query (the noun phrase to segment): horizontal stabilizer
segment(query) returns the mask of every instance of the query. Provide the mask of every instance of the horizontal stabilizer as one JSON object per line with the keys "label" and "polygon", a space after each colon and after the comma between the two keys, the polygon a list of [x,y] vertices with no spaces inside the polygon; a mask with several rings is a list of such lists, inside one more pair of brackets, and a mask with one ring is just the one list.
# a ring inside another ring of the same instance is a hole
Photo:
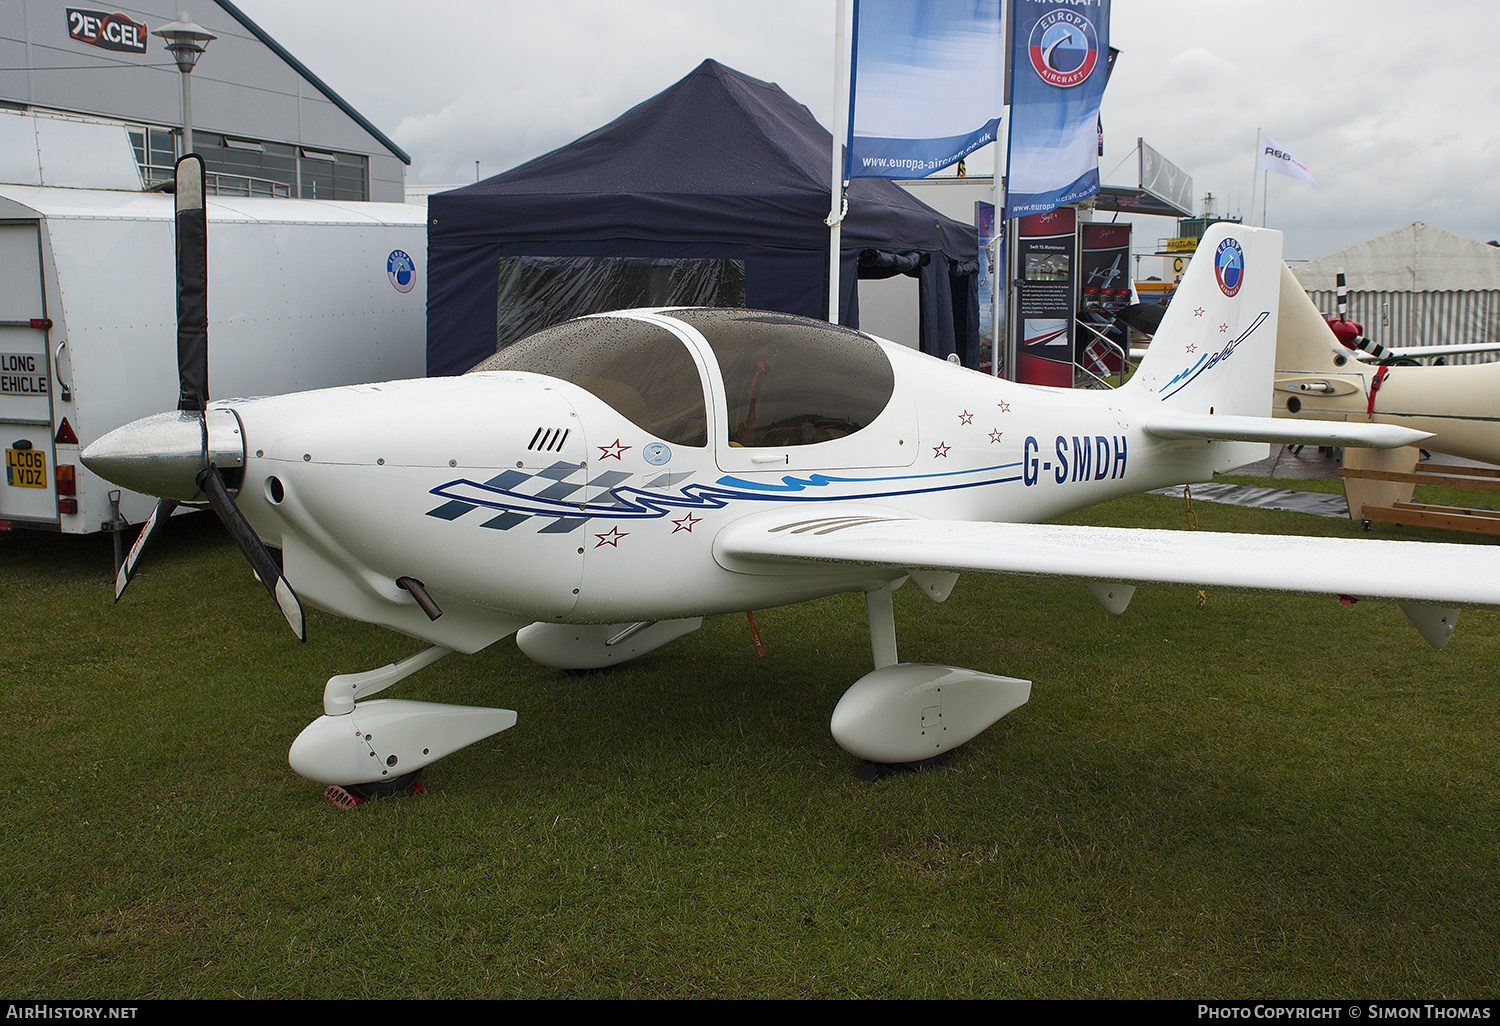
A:
{"label": "horizontal stabilizer", "polygon": [[1297,421],[1267,417],[1207,415],[1183,412],[1162,412],[1151,417],[1143,426],[1147,434],[1166,439],[1196,439],[1380,448],[1385,449],[1417,444],[1432,437],[1431,433],[1389,424],[1327,421]]}

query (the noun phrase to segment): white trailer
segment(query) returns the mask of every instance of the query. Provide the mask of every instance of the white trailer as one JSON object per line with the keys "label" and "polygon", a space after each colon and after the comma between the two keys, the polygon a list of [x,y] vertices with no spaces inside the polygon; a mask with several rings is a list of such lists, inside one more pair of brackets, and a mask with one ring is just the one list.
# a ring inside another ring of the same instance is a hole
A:
{"label": "white trailer", "polygon": [[[173,197],[136,192],[0,185],[0,445],[6,452],[6,479],[0,486],[0,530],[25,528],[87,534],[145,520],[156,500],[118,488],[90,474],[77,458],[81,449],[117,426],[176,405],[178,389]],[[212,397],[267,395],[350,383],[419,377],[425,374],[425,206],[223,196],[209,200],[209,390]]]}

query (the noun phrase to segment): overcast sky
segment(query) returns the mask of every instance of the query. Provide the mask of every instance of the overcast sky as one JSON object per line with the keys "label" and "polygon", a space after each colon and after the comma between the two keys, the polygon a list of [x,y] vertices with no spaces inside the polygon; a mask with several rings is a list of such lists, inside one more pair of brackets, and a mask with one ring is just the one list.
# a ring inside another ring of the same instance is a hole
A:
{"label": "overcast sky", "polygon": [[[1254,162],[1257,129],[1262,129],[1317,176],[1317,186],[1271,174],[1266,199],[1267,223],[1285,231],[1288,259],[1309,259],[1417,220],[1483,241],[1500,238],[1500,62],[1493,51],[1500,8],[1493,0],[1442,0],[1422,6],[1391,0],[1114,0],[1110,42],[1122,52],[1102,107],[1107,149],[1100,170],[1107,184],[1137,184],[1133,152],[1139,136],[1193,177],[1197,203],[1210,191],[1220,210],[1260,224],[1262,203]],[[828,126],[832,121],[835,0],[430,0],[236,0],[241,9],[410,154],[409,184],[462,184],[474,180],[476,159],[485,178],[572,140],[675,82],[707,57],[781,86]],[[1137,250],[1143,240],[1173,234],[1171,222],[1157,220],[1138,229]],[[988,158],[970,168],[988,172]]]}

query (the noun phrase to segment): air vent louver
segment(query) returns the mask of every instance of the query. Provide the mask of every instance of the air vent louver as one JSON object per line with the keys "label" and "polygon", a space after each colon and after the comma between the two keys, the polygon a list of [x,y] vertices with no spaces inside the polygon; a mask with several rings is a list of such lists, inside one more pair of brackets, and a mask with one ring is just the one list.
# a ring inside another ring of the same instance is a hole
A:
{"label": "air vent louver", "polygon": [[529,451],[554,452],[561,452],[570,433],[570,429],[538,427],[527,447]]}

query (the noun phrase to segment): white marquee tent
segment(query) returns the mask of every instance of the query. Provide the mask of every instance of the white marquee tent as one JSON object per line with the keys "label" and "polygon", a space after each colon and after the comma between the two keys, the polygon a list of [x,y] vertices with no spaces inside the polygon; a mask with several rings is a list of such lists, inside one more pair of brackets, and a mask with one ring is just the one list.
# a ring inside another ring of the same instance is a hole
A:
{"label": "white marquee tent", "polygon": [[[1421,223],[1413,223],[1300,265],[1292,270],[1320,310],[1330,315],[1336,311],[1335,273],[1342,268],[1347,274],[1351,319],[1363,323],[1366,334],[1388,348],[1500,341],[1500,248]],[[1449,359],[1460,364],[1488,359],[1486,354]]]}

